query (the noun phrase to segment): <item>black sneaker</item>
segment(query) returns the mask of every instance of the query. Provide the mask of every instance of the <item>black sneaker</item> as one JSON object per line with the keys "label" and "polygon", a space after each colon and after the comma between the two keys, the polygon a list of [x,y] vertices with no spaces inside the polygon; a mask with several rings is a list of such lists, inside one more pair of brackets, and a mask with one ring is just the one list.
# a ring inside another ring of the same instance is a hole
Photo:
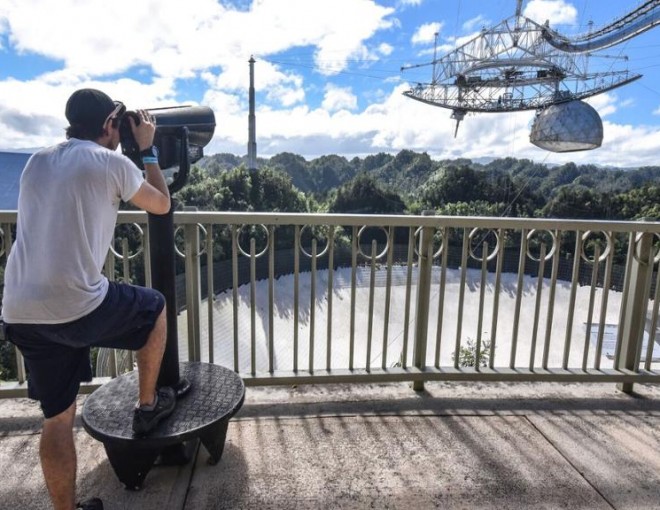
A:
{"label": "black sneaker", "polygon": [[159,423],[170,415],[174,411],[176,403],[176,398],[174,390],[169,387],[162,387],[156,391],[156,401],[153,406],[148,407],[144,406],[137,407],[134,411],[133,426],[133,431],[135,435],[142,436],[147,434],[154,430]]}
{"label": "black sneaker", "polygon": [[103,510],[104,508],[102,501],[98,498],[93,498],[76,504],[76,510]]}

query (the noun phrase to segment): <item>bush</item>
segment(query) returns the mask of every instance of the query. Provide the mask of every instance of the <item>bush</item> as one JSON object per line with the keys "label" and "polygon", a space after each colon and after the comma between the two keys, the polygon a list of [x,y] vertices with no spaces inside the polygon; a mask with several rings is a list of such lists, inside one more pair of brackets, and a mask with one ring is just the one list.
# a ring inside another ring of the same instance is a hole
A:
{"label": "bush", "polygon": [[[475,367],[477,355],[476,350],[477,345],[475,340],[468,338],[465,346],[461,345],[458,358],[458,363],[460,367]],[[483,340],[481,344],[481,349],[479,355],[479,366],[484,367],[488,366],[488,364],[490,353],[490,340]],[[455,360],[455,352],[452,356],[452,360]]]}

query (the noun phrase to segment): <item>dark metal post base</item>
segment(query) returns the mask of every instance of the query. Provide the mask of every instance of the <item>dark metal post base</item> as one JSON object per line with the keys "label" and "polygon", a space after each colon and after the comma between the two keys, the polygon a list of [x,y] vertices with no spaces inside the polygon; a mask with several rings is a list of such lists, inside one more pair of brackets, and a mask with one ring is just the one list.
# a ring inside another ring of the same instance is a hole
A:
{"label": "dark metal post base", "polygon": [[105,442],[104,445],[109,461],[119,480],[129,490],[139,490],[142,486],[144,480],[146,476],[151,469],[159,453],[158,449],[150,448],[142,449],[132,447],[128,445],[120,445]]}
{"label": "dark metal post base", "polygon": [[232,371],[220,366],[197,362],[179,364],[183,378],[190,382],[190,391],[177,402],[177,407],[172,415],[161,423],[155,431],[143,438],[134,437],[132,430],[132,417],[138,390],[138,379],[135,371],[116,378],[100,388],[87,398],[82,411],[83,426],[90,435],[103,443],[110,462],[119,480],[130,490],[138,490],[159,456],[162,464],[185,464],[193,457],[189,445],[199,439],[210,454],[209,464],[216,464],[222,456],[229,420],[242,406],[245,394],[245,387],[240,377]]}
{"label": "dark metal post base", "polygon": [[163,449],[156,460],[155,465],[170,466],[182,466],[187,464],[192,460],[196,448],[198,444],[198,440],[191,440],[183,443],[170,446]]}
{"label": "dark metal post base", "polygon": [[201,441],[204,446],[210,455],[208,462],[210,465],[214,465],[218,463],[223,453],[229,420],[223,420],[208,428],[205,432],[201,434]]}

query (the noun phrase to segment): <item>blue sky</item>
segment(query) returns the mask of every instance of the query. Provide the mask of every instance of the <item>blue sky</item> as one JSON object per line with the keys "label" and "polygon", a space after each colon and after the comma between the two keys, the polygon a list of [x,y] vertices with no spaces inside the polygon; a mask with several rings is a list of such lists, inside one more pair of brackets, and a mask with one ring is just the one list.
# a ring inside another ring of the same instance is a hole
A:
{"label": "blue sky", "polygon": [[[605,135],[601,149],[564,155],[542,151],[528,142],[534,112],[467,115],[455,139],[451,111],[410,100],[401,94],[418,81],[430,81],[430,67],[401,72],[401,67],[431,61],[437,31],[439,56],[515,13],[516,0],[167,0],[153,1],[1,0],[0,13],[0,150],[40,147],[61,141],[65,126],[64,103],[77,87],[98,87],[133,108],[202,103],[214,109],[217,122],[216,134],[205,153],[228,152],[242,156],[247,151],[248,85],[248,58],[255,56],[258,156],[267,157],[286,150],[311,158],[326,154],[341,154],[349,158],[405,149],[428,152],[434,158],[516,157],[551,163],[570,161],[619,166],[657,165],[660,145],[660,29],[655,29],[602,52],[601,65],[616,62],[644,75],[642,79],[589,100],[603,119]],[[522,14],[570,36],[586,32],[590,20],[596,29],[640,5],[640,0],[525,0]]]}

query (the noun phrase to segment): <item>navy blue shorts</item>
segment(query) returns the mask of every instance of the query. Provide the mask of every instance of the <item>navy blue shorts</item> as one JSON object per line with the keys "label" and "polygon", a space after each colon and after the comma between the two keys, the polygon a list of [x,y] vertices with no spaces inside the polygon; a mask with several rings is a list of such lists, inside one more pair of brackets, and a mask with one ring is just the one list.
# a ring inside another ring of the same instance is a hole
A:
{"label": "navy blue shorts", "polygon": [[165,304],[164,295],[153,289],[111,282],[108,291],[102,303],[88,315],[69,323],[57,324],[5,324],[6,338],[17,346],[24,358],[28,376],[28,397],[40,401],[42,410],[46,419],[55,416],[66,410],[75,400],[81,382],[93,380],[90,358],[90,347],[103,347],[138,351],[144,346]]}

